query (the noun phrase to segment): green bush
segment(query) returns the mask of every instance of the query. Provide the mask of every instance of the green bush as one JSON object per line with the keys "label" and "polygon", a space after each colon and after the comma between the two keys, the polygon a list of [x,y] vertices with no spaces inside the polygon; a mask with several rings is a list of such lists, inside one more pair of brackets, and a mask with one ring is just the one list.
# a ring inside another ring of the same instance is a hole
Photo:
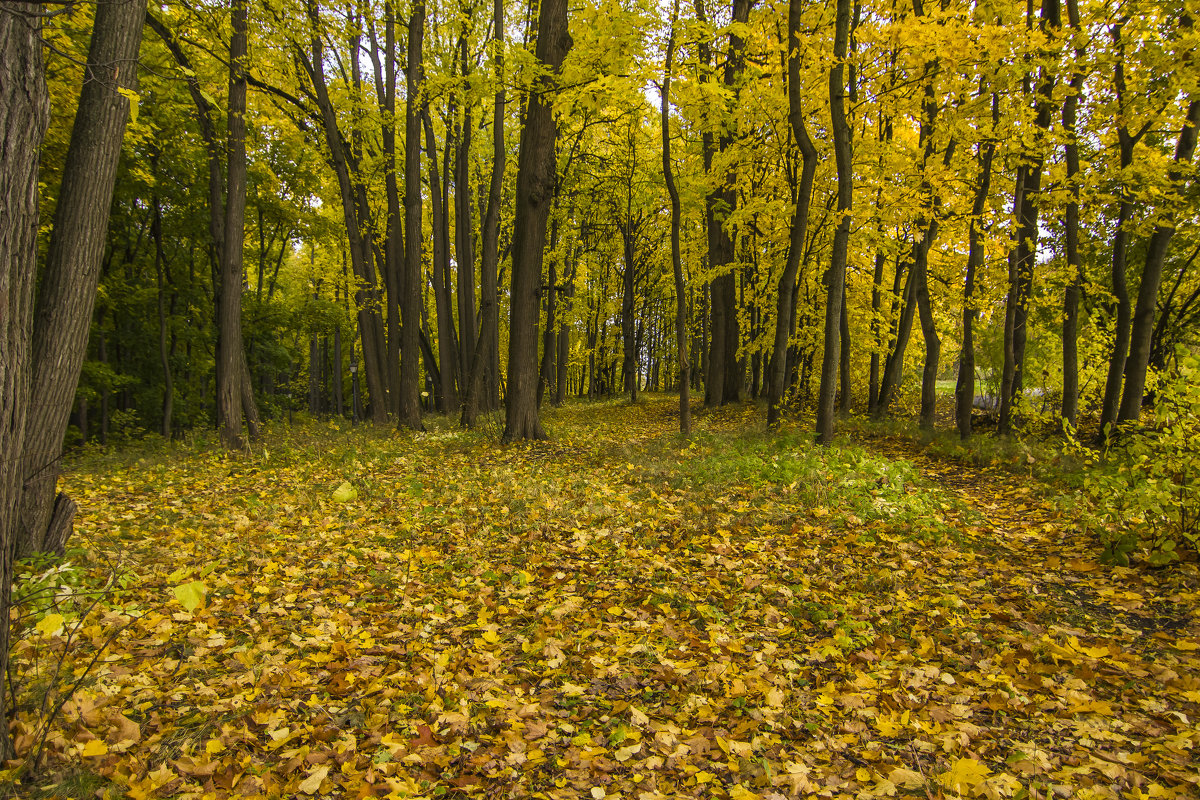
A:
{"label": "green bush", "polygon": [[1154,423],[1151,427],[1127,426],[1117,432],[1106,452],[1093,457],[1096,466],[1085,475],[1084,484],[1086,521],[1094,527],[1104,549],[1104,561],[1125,566],[1134,555],[1144,558],[1151,566],[1162,566],[1180,559],[1182,550],[1200,550],[1200,368],[1200,356],[1181,348],[1176,357],[1176,368],[1159,381],[1154,409]]}

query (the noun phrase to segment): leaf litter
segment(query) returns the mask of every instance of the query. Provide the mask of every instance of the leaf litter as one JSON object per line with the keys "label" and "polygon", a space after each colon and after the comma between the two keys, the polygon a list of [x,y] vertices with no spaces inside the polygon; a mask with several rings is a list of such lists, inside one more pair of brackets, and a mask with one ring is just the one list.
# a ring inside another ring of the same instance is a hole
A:
{"label": "leaf litter", "polygon": [[1091,547],[1027,477],[935,460],[894,439],[821,451],[800,435],[763,434],[752,406],[702,414],[690,442],[676,436],[669,397],[639,404],[572,406],[547,414],[552,442],[501,447],[482,434],[444,430],[414,434],[315,424],[278,433],[257,455],[231,458],[203,451],[75,470],[67,487],[79,500],[80,584],[114,586],[88,614],[79,588],[18,629],[13,659],[19,675],[44,675],[71,640],[59,672],[80,682],[48,732],[22,716],[13,729],[18,752],[29,753],[44,734],[49,776],[86,772],[104,780],[99,797],[446,797],[631,798],[953,797],[1180,798],[1200,794],[1200,669],[1195,563],[1156,572],[1101,568]]}

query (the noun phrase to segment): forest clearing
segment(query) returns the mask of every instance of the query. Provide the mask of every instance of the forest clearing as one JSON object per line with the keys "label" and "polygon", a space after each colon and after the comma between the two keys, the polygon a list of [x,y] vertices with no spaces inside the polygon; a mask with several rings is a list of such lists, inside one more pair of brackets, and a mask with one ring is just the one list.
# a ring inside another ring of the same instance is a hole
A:
{"label": "forest clearing", "polygon": [[1200,622],[1200,198],[1196,155],[1200,130],[1200,0],[288,0],[0,0],[0,796],[46,798],[752,798],[1162,800],[1200,796]]}
{"label": "forest clearing", "polygon": [[[64,481],[82,505],[72,554],[41,584],[59,591],[18,605],[26,615],[14,630],[18,752],[41,748],[45,772],[63,783],[29,797],[378,797],[696,798],[890,797],[1192,797],[1199,789],[1200,642],[1195,561],[1158,571],[1106,566],[1049,485],[1030,476],[1029,455],[981,467],[931,456],[906,438],[874,436],[821,448],[795,429],[767,433],[753,404],[698,413],[692,438],[678,435],[675,398],[660,395],[629,403],[575,403],[544,415],[552,441],[499,446],[495,432],[463,431],[446,421],[422,434],[323,421],[272,431],[252,454],[226,455],[214,447],[173,445],[94,454],[72,465]],[[67,701],[47,732],[27,704]]]}

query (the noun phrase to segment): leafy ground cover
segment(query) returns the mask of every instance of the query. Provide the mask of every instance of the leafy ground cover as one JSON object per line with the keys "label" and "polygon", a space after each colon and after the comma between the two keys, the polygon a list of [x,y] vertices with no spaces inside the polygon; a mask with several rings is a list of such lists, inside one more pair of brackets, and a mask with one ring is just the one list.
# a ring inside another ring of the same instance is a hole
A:
{"label": "leafy ground cover", "polygon": [[[1028,475],[934,459],[905,439],[882,438],[818,450],[802,432],[764,433],[751,406],[702,415],[691,441],[678,438],[669,397],[636,405],[578,405],[547,415],[552,442],[501,447],[488,435],[441,427],[418,435],[317,424],[276,432],[256,454],[233,459],[202,448],[81,463],[68,480],[83,509],[70,563],[26,576],[17,645],[14,672],[26,707],[15,734],[24,755],[41,750],[41,772],[6,771],[15,793],[86,797],[536,797],[540,798],[1045,797],[1180,798],[1199,794],[1200,634],[1195,563],[1148,571],[1100,566],[1094,547]],[[41,729],[36,707],[61,704],[53,726]]]}

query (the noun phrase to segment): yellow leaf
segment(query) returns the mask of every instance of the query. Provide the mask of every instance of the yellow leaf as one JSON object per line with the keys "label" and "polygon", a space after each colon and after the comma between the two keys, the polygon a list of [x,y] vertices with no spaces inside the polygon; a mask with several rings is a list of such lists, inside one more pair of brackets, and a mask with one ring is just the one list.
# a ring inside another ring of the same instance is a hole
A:
{"label": "yellow leaf", "polygon": [[482,633],[482,639],[486,642],[492,644],[499,644],[500,638],[495,630],[488,630]]}
{"label": "yellow leaf", "polygon": [[855,776],[858,781],[862,783],[865,783],[871,779],[871,772],[865,768],[861,767],[856,770]]}
{"label": "yellow leaf", "polygon": [[64,618],[61,614],[51,613],[44,616],[34,627],[43,635],[48,637],[62,633]]}
{"label": "yellow leaf", "polygon": [[606,796],[605,790],[601,787],[593,787],[590,792],[591,796],[595,800],[603,800]]}
{"label": "yellow leaf", "polygon": [[712,782],[716,776],[712,773],[704,771],[701,771],[696,773],[695,777],[697,784],[706,784]]}
{"label": "yellow leaf", "polygon": [[642,743],[639,742],[632,745],[620,748],[616,750],[614,756],[617,761],[623,763],[629,760],[642,749]]}
{"label": "yellow leaf", "polygon": [[939,782],[944,786],[952,790],[960,792],[964,789],[971,790],[981,786],[991,771],[987,766],[973,759],[964,757],[956,760],[951,769],[939,776]]}
{"label": "yellow leaf", "polygon": [[298,788],[301,793],[308,794],[312,794],[316,793],[327,776],[330,769],[329,765],[323,765],[315,767],[309,774],[307,778],[299,784]]}
{"label": "yellow leaf", "polygon": [[173,591],[175,597],[188,612],[192,612],[201,605],[208,589],[202,581],[192,581],[192,582],[175,587]]}
{"label": "yellow leaf", "polygon": [[104,755],[108,753],[108,748],[105,742],[99,739],[92,739],[84,745],[82,753],[83,757],[92,757]]}
{"label": "yellow leaf", "polygon": [[902,768],[896,768],[889,774],[888,779],[892,784],[907,789],[918,789],[925,785],[925,778],[918,772]]}
{"label": "yellow leaf", "polygon": [[336,503],[346,503],[357,499],[358,495],[357,490],[347,481],[343,481],[333,493],[332,498]]}

